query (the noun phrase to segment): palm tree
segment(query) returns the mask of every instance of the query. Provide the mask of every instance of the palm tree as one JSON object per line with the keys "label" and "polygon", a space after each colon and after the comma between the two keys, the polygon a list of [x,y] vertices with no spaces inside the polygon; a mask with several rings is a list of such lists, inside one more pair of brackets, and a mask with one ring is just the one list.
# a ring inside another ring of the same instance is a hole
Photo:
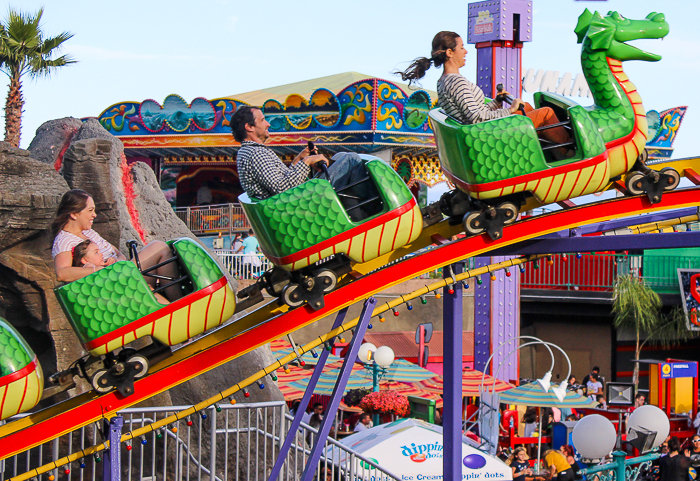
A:
{"label": "palm tree", "polygon": [[[661,312],[662,303],[657,293],[645,284],[643,279],[632,275],[619,276],[615,283],[612,312],[615,316],[614,323],[615,328],[629,328],[635,331],[636,336],[635,359],[639,359],[643,348],[645,344],[658,344],[665,348],[694,337],[694,333],[687,329],[683,310],[677,307],[667,314]],[[633,378],[633,384],[638,385],[639,364],[635,363]]]}
{"label": "palm tree", "polygon": [[43,14],[43,7],[35,14],[26,13],[10,8],[7,17],[0,26],[0,70],[9,76],[10,82],[5,109],[5,141],[19,148],[22,115],[24,102],[22,94],[22,77],[27,74],[31,78],[48,76],[58,68],[76,62],[71,57],[64,55],[56,58],[52,58],[64,42],[71,38],[74,34],[68,32],[64,32],[54,37],[46,38],[41,30],[40,22]]}

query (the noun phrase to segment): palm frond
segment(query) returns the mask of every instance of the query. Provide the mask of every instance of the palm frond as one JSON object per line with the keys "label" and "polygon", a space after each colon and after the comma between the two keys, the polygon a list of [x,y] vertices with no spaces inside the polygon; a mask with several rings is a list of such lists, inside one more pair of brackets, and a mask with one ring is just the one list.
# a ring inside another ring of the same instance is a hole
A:
{"label": "palm frond", "polygon": [[659,322],[660,311],[662,303],[657,293],[644,284],[643,280],[633,276],[622,276],[617,279],[614,287],[613,306],[612,311],[615,317],[614,322],[614,327],[629,327],[639,331],[651,332]]}

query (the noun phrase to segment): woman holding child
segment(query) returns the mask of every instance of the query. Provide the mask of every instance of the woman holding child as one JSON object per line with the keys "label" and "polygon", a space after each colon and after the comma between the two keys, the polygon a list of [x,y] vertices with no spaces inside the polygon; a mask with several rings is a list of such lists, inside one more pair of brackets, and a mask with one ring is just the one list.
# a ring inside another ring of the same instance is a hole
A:
{"label": "woman holding child", "polygon": [[[57,279],[61,282],[71,282],[82,278],[116,262],[127,260],[121,252],[91,228],[96,215],[95,203],[91,196],[83,190],[75,189],[64,193],[57,210],[56,217],[51,226],[52,234],[54,238],[52,253]],[[142,269],[146,269],[173,257],[170,248],[163,241],[152,241],[139,251],[139,257]],[[158,268],[155,272],[160,275],[173,278],[177,278],[177,267],[175,263],[169,263]],[[165,290],[166,297],[171,301],[178,298],[178,285]],[[146,279],[153,288],[156,279],[147,276]],[[78,255],[74,256],[77,249]]]}

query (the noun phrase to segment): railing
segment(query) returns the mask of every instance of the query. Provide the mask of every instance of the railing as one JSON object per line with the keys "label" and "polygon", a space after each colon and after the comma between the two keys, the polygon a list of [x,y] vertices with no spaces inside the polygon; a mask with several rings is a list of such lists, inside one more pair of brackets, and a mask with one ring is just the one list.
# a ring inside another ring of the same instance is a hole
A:
{"label": "railing", "polygon": [[[218,481],[262,481],[267,480],[293,418],[286,413],[286,404],[282,401],[250,404],[220,404],[220,412],[212,407],[158,431],[122,444],[121,480],[151,481],[162,480],[185,481],[197,480]],[[25,452],[4,460],[0,466],[0,481],[49,463],[103,441],[102,435],[95,425],[89,425]],[[329,437],[324,447],[324,454],[318,464],[314,479],[319,481],[362,480],[392,480],[397,478],[374,462]],[[296,436],[279,477],[280,481],[300,479],[310,453],[310,441],[317,431],[303,423]],[[102,479],[102,465],[97,459],[102,453],[47,472],[62,481],[80,481]],[[127,409],[119,413],[124,419],[123,433],[127,433],[166,417],[186,407],[169,406],[160,408]]]}
{"label": "railing", "polygon": [[260,276],[261,273],[272,267],[271,263],[262,253],[252,254],[246,254],[234,253],[230,250],[214,250],[219,259],[233,276],[239,279],[254,279]]}
{"label": "railing", "polygon": [[539,260],[536,269],[534,263],[528,263],[525,267],[525,272],[521,274],[521,287],[526,288],[534,288],[560,290],[602,291],[612,291],[617,276],[630,274],[643,277],[647,285],[656,291],[673,293],[679,291],[677,272],[678,268],[700,269],[700,256],[627,255],[621,254],[588,254],[570,254],[565,257],[561,255],[552,256],[553,266],[545,260]]}
{"label": "railing", "polygon": [[222,204],[216,205],[181,207],[175,208],[175,213],[186,225],[193,233],[212,233],[226,231],[230,232],[239,231],[245,231],[251,228],[242,208],[239,204]]}

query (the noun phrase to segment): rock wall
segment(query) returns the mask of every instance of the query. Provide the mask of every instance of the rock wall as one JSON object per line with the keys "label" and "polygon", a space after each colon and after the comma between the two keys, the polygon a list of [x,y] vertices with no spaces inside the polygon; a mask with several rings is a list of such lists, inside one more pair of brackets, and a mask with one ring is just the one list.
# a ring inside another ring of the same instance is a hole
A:
{"label": "rock wall", "polygon": [[[46,376],[66,368],[85,353],[62,311],[52,291],[56,284],[51,251],[52,239],[48,230],[62,195],[71,188],[82,188],[94,197],[98,213],[93,228],[124,253],[127,240],[135,239],[142,245],[153,240],[164,240],[180,237],[196,238],[177,217],[161,192],[151,168],[141,163],[127,164],[122,143],[110,134],[95,119],[82,122],[70,118],[47,122],[39,128],[28,152],[0,142],[0,314],[17,327],[38,355]],[[248,376],[273,361],[269,347],[263,347],[151,399],[147,405],[187,404],[200,401]],[[252,389],[250,398],[237,396],[239,401],[254,402],[284,399],[274,383],[269,383],[265,390]],[[72,395],[90,388],[85,383],[81,383]]]}

